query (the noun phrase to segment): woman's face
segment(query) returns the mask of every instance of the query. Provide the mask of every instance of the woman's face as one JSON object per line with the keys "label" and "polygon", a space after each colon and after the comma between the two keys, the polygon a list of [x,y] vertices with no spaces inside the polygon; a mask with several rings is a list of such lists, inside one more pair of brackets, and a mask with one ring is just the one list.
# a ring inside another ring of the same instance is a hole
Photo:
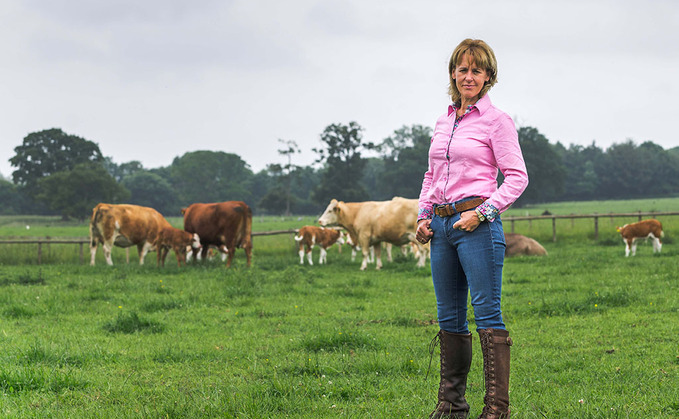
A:
{"label": "woman's face", "polygon": [[463,100],[466,102],[478,100],[478,96],[486,81],[490,80],[490,76],[484,68],[477,67],[470,55],[465,53],[462,57],[459,64],[454,69],[452,75]]}

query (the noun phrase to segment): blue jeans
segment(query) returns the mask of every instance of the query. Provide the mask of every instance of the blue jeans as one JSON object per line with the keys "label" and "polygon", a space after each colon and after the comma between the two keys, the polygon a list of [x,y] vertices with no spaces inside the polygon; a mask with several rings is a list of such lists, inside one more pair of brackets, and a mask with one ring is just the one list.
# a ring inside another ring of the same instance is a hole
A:
{"label": "blue jeans", "polygon": [[483,221],[472,233],[453,229],[453,224],[460,219],[460,213],[447,217],[434,216],[430,226],[433,231],[431,242],[431,266],[433,282],[437,301],[437,310],[440,329],[452,333],[469,334],[467,315],[467,297],[470,293],[477,330],[490,328],[505,329],[501,311],[501,297],[502,271],[506,245],[500,215],[492,222]]}

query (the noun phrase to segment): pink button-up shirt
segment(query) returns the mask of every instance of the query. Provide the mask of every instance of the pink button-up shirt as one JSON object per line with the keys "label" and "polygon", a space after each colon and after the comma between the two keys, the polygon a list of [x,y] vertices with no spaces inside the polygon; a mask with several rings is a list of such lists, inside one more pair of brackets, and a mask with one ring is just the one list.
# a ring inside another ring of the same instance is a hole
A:
{"label": "pink button-up shirt", "polygon": [[[515,202],[528,185],[528,176],[518,140],[518,134],[510,116],[493,106],[487,93],[463,117],[453,131],[456,117],[455,107],[450,105],[447,113],[437,119],[429,151],[429,167],[424,176],[419,200],[420,218],[431,218],[434,204],[452,203],[464,198],[477,196],[487,198],[486,202],[502,212]],[[496,180],[499,168],[505,179],[498,189]]]}

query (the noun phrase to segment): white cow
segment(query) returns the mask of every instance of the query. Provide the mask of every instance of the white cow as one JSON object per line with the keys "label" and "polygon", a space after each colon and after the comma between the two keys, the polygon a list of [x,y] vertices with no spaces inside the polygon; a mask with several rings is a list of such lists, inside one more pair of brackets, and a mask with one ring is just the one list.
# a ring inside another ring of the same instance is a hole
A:
{"label": "white cow", "polygon": [[[410,243],[414,243],[421,248],[421,244],[416,239],[416,235],[418,208],[418,200],[396,197],[389,201],[344,202],[333,199],[317,222],[324,226],[339,225],[345,228],[351,237],[361,249],[363,259],[360,270],[365,270],[369,259],[371,247],[382,242],[400,246]],[[381,246],[375,246],[376,269],[381,269],[382,265],[381,256]],[[422,249],[416,266],[425,267],[426,252]]]}

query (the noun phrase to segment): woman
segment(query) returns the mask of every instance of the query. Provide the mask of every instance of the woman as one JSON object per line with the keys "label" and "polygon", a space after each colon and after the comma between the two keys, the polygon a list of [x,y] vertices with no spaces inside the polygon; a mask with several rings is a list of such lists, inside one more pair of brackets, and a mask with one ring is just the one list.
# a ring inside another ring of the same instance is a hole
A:
{"label": "woman", "polygon": [[[505,245],[500,213],[513,204],[527,186],[528,178],[514,123],[508,115],[492,105],[487,93],[497,80],[497,64],[493,50],[482,40],[466,39],[456,47],[449,61],[448,72],[450,79],[449,93],[453,103],[437,121],[429,150],[429,167],[425,174],[419,199],[417,239],[422,243],[431,242],[431,266],[440,330],[434,340],[438,339],[441,345],[440,383],[437,406],[430,418],[468,418],[469,406],[465,399],[467,375],[471,366],[472,342],[467,320],[467,296],[470,292],[483,355],[486,392],[484,399],[485,406],[480,418],[510,418],[508,393],[511,340],[503,322],[500,305],[502,276]],[[498,169],[505,177],[499,189],[496,180]]]}

